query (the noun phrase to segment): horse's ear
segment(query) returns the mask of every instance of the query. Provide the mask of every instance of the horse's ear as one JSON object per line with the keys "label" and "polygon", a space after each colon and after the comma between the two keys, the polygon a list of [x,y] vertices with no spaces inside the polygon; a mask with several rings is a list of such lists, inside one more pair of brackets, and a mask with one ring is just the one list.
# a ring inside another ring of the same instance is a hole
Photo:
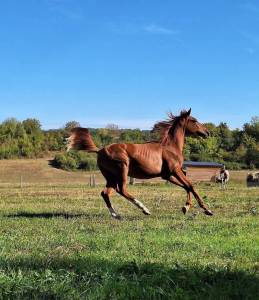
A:
{"label": "horse's ear", "polygon": [[190,116],[191,110],[190,108],[188,111],[184,110],[181,111],[181,115],[180,116],[184,118],[186,118]]}

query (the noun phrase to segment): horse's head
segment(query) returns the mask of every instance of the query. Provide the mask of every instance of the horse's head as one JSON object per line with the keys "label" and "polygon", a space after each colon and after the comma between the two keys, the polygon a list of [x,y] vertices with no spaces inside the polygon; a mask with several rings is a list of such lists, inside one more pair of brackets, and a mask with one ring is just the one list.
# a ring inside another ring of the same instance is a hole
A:
{"label": "horse's head", "polygon": [[193,136],[197,135],[198,136],[206,137],[210,134],[209,133],[208,129],[202,124],[198,122],[195,118],[190,115],[191,111],[191,109],[188,111],[183,110],[179,116],[175,116],[171,113],[168,114],[169,119],[164,121],[157,122],[154,126],[152,131],[158,133],[160,136],[160,142],[162,145],[166,145],[173,135],[174,137],[175,135],[176,130],[180,128],[184,128],[186,137],[187,136]]}
{"label": "horse's head", "polygon": [[186,123],[185,132],[187,137],[188,136],[197,135],[203,137],[207,137],[209,136],[209,132],[207,128],[195,118],[190,115],[191,111],[191,108],[189,111],[183,112],[181,113],[181,117],[185,119]]}

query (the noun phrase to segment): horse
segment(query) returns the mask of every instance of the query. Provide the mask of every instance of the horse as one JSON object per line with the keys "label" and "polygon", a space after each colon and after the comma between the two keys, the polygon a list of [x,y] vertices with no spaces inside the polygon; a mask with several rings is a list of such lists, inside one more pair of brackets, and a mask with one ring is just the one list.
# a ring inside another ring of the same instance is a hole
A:
{"label": "horse", "polygon": [[221,188],[224,189],[226,188],[226,185],[230,178],[230,176],[229,171],[225,168],[224,164],[223,167],[221,169],[219,174],[216,178],[216,182],[217,182],[221,183]]}
{"label": "horse", "polygon": [[191,116],[191,108],[190,110],[181,112],[179,116],[175,116],[171,113],[168,114],[168,120],[158,122],[153,126],[153,131],[159,134],[160,138],[156,141],[152,141],[141,144],[123,143],[117,143],[111,144],[100,149],[96,146],[88,129],[79,127],[72,129],[70,136],[67,140],[67,149],[82,150],[89,152],[97,153],[97,164],[102,174],[106,180],[106,186],[101,193],[102,198],[103,198],[112,217],[116,219],[121,218],[114,209],[110,201],[110,196],[114,190],[141,210],[146,215],[150,215],[150,211],[137,199],[128,192],[126,187],[128,176],[140,179],[147,179],[159,177],[169,182],[185,189],[187,193],[187,198],[186,205],[181,208],[185,215],[192,205],[191,193],[193,195],[206,215],[213,215],[212,211],[208,209],[203,201],[194,188],[193,185],[184,173],[182,169],[183,159],[183,151],[185,136],[195,135],[203,137],[208,137],[209,133],[208,129],[195,118]]}

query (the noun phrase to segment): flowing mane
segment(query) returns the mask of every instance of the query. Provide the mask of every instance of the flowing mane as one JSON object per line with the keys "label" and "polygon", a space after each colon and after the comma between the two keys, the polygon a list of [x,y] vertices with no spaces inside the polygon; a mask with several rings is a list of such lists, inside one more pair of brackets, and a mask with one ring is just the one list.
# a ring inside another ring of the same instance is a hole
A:
{"label": "flowing mane", "polygon": [[174,129],[176,124],[177,124],[179,119],[187,113],[186,109],[185,111],[184,109],[182,112],[181,110],[180,116],[176,116],[171,113],[173,112],[170,112],[166,115],[168,115],[168,119],[165,119],[167,120],[157,122],[153,127],[152,131],[153,133],[157,133],[159,135],[160,139],[159,141],[161,145],[165,145],[168,139],[169,134],[170,130],[172,133],[171,129]]}

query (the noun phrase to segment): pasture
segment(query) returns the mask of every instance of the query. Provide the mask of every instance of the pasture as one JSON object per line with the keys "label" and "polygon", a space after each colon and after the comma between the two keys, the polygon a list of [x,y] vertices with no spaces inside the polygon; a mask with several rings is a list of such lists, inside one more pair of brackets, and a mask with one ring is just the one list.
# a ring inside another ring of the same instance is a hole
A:
{"label": "pasture", "polygon": [[[246,188],[241,172],[236,174],[237,181],[231,182],[225,191],[220,190],[215,184],[207,183],[196,185],[198,191],[215,214],[212,218],[207,216],[196,206],[185,217],[180,210],[185,203],[186,195],[182,189],[166,183],[149,183],[130,186],[129,191],[145,204],[151,210],[152,216],[145,216],[135,207],[122,197],[114,195],[112,199],[114,206],[123,218],[121,221],[111,219],[108,211],[100,195],[102,187],[101,177],[97,176],[99,185],[94,188],[87,187],[89,173],[70,173],[49,168],[45,160],[33,161],[17,161],[1,162],[0,185],[0,299],[258,299],[259,292],[259,188]],[[19,180],[20,173],[24,182],[20,187]]]}

